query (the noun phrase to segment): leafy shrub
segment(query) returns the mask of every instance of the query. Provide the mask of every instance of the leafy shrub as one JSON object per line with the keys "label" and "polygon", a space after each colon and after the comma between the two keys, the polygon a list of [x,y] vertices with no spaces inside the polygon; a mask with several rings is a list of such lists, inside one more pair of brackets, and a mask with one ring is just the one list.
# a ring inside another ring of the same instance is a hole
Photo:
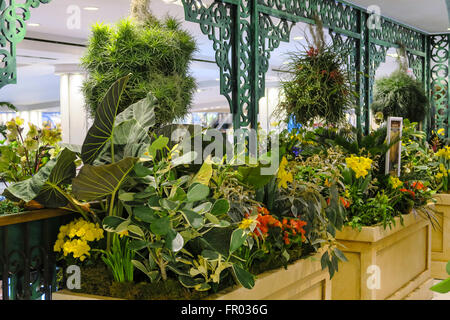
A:
{"label": "leafy shrub", "polygon": [[195,81],[188,73],[189,65],[196,47],[194,39],[186,32],[180,29],[180,25],[173,17],[160,22],[152,18],[143,24],[130,19],[126,19],[119,22],[113,27],[101,24],[94,25],[86,54],[82,59],[82,66],[90,73],[83,85],[83,91],[86,101],[86,106],[89,113],[94,116],[98,106],[102,101],[111,85],[118,79],[132,73],[133,77],[127,86],[119,106],[119,112],[131,105],[146,97],[150,91],[159,102],[155,107],[156,123],[161,124],[171,123],[174,119],[185,116],[191,103],[196,86]]}
{"label": "leafy shrub", "polygon": [[374,100],[371,106],[372,112],[375,114],[379,112],[383,113],[384,118],[386,119],[390,116],[401,117],[406,118],[413,122],[419,122],[423,120],[428,112],[428,100],[425,94],[422,83],[414,79],[402,70],[397,70],[389,76],[376,81],[375,87]]}

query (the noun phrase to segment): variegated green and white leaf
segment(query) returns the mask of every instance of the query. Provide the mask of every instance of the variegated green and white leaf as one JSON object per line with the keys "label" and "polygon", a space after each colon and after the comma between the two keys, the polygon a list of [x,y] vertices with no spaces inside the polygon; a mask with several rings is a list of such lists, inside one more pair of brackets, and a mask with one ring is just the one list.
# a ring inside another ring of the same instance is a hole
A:
{"label": "variegated green and white leaf", "polygon": [[153,95],[149,93],[147,97],[130,106],[116,117],[116,127],[114,133],[114,144],[125,145],[124,150],[124,157],[140,157],[147,149],[151,142],[151,139],[148,133],[150,128],[155,125],[155,116],[154,107],[157,103],[157,99]]}

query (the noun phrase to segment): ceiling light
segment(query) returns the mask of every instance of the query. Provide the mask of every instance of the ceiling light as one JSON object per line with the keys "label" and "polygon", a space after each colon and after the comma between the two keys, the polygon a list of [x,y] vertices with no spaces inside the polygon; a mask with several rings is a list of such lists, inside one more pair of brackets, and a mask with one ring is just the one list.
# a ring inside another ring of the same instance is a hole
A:
{"label": "ceiling light", "polygon": [[214,80],[219,81],[220,81],[220,78],[217,78]]}
{"label": "ceiling light", "polygon": [[28,23],[27,26],[32,27],[38,27],[41,25],[37,23]]}
{"label": "ceiling light", "polygon": [[300,36],[299,37],[295,37],[292,39],[299,41],[304,39],[304,37]]}
{"label": "ceiling light", "polygon": [[97,11],[100,9],[97,7],[84,7],[83,10],[90,11]]}
{"label": "ceiling light", "polygon": [[387,55],[394,58],[398,58],[399,57],[398,54],[392,54],[391,53],[387,54]]}

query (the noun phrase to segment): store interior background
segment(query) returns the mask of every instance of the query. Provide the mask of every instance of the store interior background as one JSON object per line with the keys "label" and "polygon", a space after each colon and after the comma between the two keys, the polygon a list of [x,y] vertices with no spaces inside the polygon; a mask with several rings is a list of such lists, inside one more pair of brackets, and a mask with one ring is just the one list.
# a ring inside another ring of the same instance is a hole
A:
{"label": "store interior background", "polygon": [[[27,38],[17,46],[17,83],[0,89],[0,101],[6,101],[15,105],[19,111],[17,115],[5,109],[0,109],[0,123],[4,123],[14,117],[19,116],[39,126],[48,125],[52,126],[61,125],[64,143],[81,144],[91,123],[84,110],[84,101],[79,89],[84,77],[83,71],[78,65],[93,24],[97,22],[113,23],[129,15],[129,0],[56,0],[32,10],[31,18],[28,22]],[[187,30],[197,39],[198,49],[194,56],[195,60],[191,65],[191,72],[197,81],[198,87],[189,116],[178,121],[181,123],[201,124],[206,127],[228,127],[233,120],[226,99],[220,95],[219,69],[214,61],[215,53],[210,40],[201,32],[198,24],[184,21],[184,12],[181,1],[164,0],[152,0],[150,9],[155,16],[162,18],[168,14],[182,21],[183,28]],[[281,128],[270,126],[278,120],[272,117],[272,113],[280,98],[280,79],[287,75],[280,72],[290,52],[303,49],[307,44],[305,37],[308,29],[307,24],[299,23],[292,28],[290,43],[283,43],[272,53],[269,71],[266,75],[266,95],[260,102],[259,122],[262,129],[267,131]],[[425,19],[442,3],[446,11],[444,1],[437,0],[417,1],[397,0],[399,1],[382,1],[383,14],[405,23],[414,22],[415,26],[429,32],[448,27],[448,20],[439,18]],[[387,75],[396,69],[396,49],[391,49],[384,64],[377,71],[376,78]],[[352,2],[365,7],[372,4],[370,0],[357,0]],[[79,29],[73,19],[79,13],[80,20]],[[349,114],[350,123],[355,123],[354,116]],[[434,7],[433,11],[428,14],[427,7]],[[211,0],[203,2],[211,4]]]}

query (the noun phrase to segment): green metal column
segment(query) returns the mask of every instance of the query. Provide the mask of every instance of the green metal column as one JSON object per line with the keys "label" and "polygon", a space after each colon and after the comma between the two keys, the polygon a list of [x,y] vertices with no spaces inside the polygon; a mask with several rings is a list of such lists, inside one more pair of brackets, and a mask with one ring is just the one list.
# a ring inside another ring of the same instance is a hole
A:
{"label": "green metal column", "polygon": [[[370,38],[370,31],[366,24],[363,33],[364,31],[364,43],[363,41],[364,49],[364,74],[368,77],[365,79],[364,98],[364,108],[363,112],[364,122],[364,134],[369,134],[370,130],[370,101],[371,81],[370,77],[371,73],[371,58],[370,51],[371,53],[370,46],[371,43]],[[362,18],[364,21],[368,21],[369,16],[366,12],[362,12]]]}

